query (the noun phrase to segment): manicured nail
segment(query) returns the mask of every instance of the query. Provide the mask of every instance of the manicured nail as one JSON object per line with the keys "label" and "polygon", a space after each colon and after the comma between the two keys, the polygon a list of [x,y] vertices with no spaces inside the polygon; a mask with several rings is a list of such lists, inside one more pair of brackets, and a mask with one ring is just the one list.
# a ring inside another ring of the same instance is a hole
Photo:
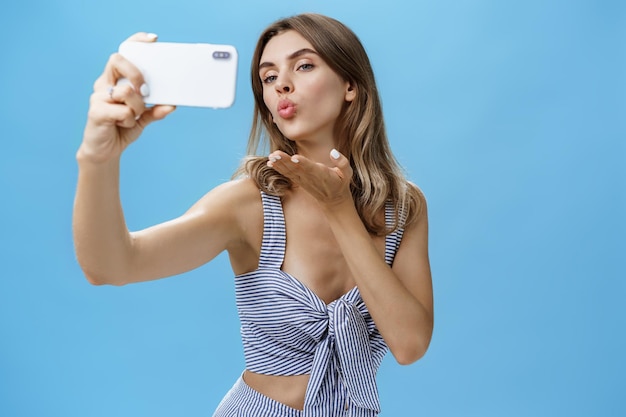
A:
{"label": "manicured nail", "polygon": [[280,160],[280,157],[274,156],[270,156],[269,159],[269,161],[273,163],[274,162],[276,162],[279,158]]}
{"label": "manicured nail", "polygon": [[292,162],[294,163],[298,163],[300,162],[294,155],[291,159]]}
{"label": "manicured nail", "polygon": [[157,39],[158,35],[154,33],[149,33],[145,36],[151,40]]}
{"label": "manicured nail", "polygon": [[335,159],[339,159],[341,155],[340,154],[336,149],[332,149],[330,153],[331,157]]}
{"label": "manicured nail", "polygon": [[141,85],[140,90],[141,95],[144,97],[148,96],[150,94],[150,90],[147,84],[145,83]]}

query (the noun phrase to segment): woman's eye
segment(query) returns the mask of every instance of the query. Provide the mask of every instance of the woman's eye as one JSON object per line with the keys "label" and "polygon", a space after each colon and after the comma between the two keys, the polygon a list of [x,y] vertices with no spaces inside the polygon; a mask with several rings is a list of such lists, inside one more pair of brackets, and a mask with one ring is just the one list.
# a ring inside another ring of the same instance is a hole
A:
{"label": "woman's eye", "polygon": [[301,65],[298,67],[298,70],[309,71],[312,69],[313,69],[314,65],[310,63],[306,63]]}
{"label": "woman's eye", "polygon": [[262,77],[262,82],[266,84],[270,83],[276,80],[277,77],[274,75],[269,75],[263,78]]}

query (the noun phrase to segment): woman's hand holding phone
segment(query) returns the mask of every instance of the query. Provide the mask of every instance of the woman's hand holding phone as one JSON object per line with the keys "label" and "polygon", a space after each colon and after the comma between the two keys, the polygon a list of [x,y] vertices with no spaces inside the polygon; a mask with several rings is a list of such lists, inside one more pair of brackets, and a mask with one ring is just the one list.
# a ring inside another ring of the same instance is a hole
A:
{"label": "woman's hand holding phone", "polygon": [[[118,53],[114,53],[110,57],[101,76],[94,82],[94,90],[91,96],[87,122],[82,143],[78,153],[94,162],[103,162],[114,158],[118,158],[128,145],[137,139],[147,125],[154,121],[162,119],[174,110],[175,106],[165,106],[159,105],[147,108],[144,103],[142,93],[146,94],[149,90],[149,86],[145,84],[143,76],[138,68]],[[130,37],[128,41],[151,42],[156,42],[156,35],[144,33],[136,33]],[[121,78],[125,78],[130,83],[116,84]]]}

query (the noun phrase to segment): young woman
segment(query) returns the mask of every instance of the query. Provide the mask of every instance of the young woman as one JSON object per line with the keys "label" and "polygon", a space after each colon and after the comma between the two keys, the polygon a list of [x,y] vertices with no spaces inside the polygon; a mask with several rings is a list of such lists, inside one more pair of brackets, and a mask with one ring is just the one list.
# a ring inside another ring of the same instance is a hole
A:
{"label": "young woman", "polygon": [[[235,278],[237,303],[247,368],[219,406],[214,416],[376,416],[380,411],[375,375],[387,348],[400,364],[411,364],[427,351],[433,328],[433,299],[428,255],[426,202],[418,188],[405,180],[388,146],[379,98],[369,60],[358,38],[342,23],[321,15],[305,14],[277,21],[262,33],[253,56],[251,73],[255,107],[248,157],[241,165],[237,178],[210,191],[179,218],[136,232],[127,231],[119,196],[119,164],[121,152],[152,122],[165,117],[174,108],[167,106],[144,107],[141,94],[147,88],[139,71],[118,54],[112,55],[101,77],[95,83],[83,141],[78,152],[79,176],[74,212],[74,235],[78,260],[88,280],[94,284],[120,285],[171,276],[203,265],[224,250],[228,251]],[[255,156],[267,138],[271,152],[268,156]],[[132,40],[154,42],[155,35],[137,34]],[[121,76],[131,80],[133,86],[115,86]]]}

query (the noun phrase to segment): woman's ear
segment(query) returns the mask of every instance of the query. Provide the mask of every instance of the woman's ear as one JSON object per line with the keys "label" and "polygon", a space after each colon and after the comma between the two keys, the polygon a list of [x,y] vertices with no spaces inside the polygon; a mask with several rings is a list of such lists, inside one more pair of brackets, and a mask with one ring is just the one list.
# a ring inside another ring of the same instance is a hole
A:
{"label": "woman's ear", "polygon": [[353,84],[349,83],[348,82],[346,86],[345,97],[346,102],[350,102],[354,100],[356,96],[356,88]]}

